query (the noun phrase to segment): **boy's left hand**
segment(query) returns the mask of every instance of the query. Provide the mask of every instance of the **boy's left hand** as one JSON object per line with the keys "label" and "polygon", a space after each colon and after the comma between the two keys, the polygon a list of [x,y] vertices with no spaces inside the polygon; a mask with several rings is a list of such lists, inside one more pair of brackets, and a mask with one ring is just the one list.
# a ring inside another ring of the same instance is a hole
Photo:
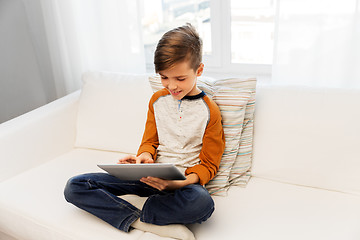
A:
{"label": "boy's left hand", "polygon": [[152,187],[161,191],[166,190],[175,190],[191,184],[194,184],[199,182],[199,178],[197,174],[193,173],[186,176],[186,180],[166,180],[154,177],[144,177],[140,179],[140,181]]}
{"label": "boy's left hand", "polygon": [[152,187],[161,191],[166,190],[173,190],[178,189],[184,186],[186,186],[183,182],[185,181],[183,180],[166,180],[154,177],[144,177],[140,179],[140,181]]}

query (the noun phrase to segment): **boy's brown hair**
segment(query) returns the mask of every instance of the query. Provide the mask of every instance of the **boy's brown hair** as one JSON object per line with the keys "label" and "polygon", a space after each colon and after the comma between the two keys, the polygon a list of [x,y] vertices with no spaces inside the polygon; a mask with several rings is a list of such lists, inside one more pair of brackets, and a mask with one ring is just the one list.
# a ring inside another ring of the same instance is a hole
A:
{"label": "boy's brown hair", "polygon": [[197,70],[202,60],[202,41],[199,35],[194,27],[188,22],[186,25],[176,28],[165,33],[159,41],[155,52],[154,61],[155,69],[156,73],[168,69],[172,67],[177,63],[184,61],[189,61],[190,67],[195,71]]}

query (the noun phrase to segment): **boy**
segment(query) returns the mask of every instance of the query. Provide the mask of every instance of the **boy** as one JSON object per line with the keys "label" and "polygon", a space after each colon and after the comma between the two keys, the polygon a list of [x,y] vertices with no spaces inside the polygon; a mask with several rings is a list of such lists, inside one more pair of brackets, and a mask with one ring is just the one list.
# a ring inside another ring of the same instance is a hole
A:
{"label": "boy", "polygon": [[[199,223],[207,220],[214,211],[214,203],[210,195],[203,186],[215,176],[225,147],[225,142],[220,112],[216,104],[202,91],[196,85],[197,77],[202,74],[204,66],[201,62],[202,52],[202,42],[196,31],[191,25],[187,25],[174,29],[164,34],[157,46],[154,59],[155,69],[160,76],[164,89],[154,93],[150,101],[146,125],[141,145],[136,156],[127,156],[119,160],[119,164],[132,163],[173,163],[186,174],[186,180],[165,180],[153,177],[143,178],[139,181],[124,181],[104,173],[95,173],[79,175],[70,179],[64,191],[66,200],[104,220],[120,230],[127,232],[133,227],[148,231],[150,230],[143,227],[147,223],[158,225]],[[141,210],[118,196],[132,194],[148,198]]]}

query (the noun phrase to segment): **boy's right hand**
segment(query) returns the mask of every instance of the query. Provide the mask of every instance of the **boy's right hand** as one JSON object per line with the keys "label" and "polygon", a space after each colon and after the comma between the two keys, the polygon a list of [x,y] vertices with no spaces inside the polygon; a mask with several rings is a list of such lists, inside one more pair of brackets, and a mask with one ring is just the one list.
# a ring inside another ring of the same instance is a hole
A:
{"label": "boy's right hand", "polygon": [[119,158],[118,164],[133,164],[150,163],[154,163],[154,161],[151,154],[146,152],[145,152],[136,157],[137,156],[132,155],[128,155],[120,159]]}

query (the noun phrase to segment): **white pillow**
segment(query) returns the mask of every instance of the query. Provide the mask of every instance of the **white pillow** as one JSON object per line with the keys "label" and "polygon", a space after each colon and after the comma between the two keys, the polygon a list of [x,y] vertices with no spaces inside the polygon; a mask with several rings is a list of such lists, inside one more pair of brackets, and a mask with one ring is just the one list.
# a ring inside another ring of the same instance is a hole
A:
{"label": "white pillow", "polygon": [[136,154],[138,148],[141,142],[146,120],[148,105],[152,92],[149,84],[147,75],[139,75],[104,72],[88,72],[83,74],[83,85],[79,104],[77,124],[76,147],[87,148]]}

